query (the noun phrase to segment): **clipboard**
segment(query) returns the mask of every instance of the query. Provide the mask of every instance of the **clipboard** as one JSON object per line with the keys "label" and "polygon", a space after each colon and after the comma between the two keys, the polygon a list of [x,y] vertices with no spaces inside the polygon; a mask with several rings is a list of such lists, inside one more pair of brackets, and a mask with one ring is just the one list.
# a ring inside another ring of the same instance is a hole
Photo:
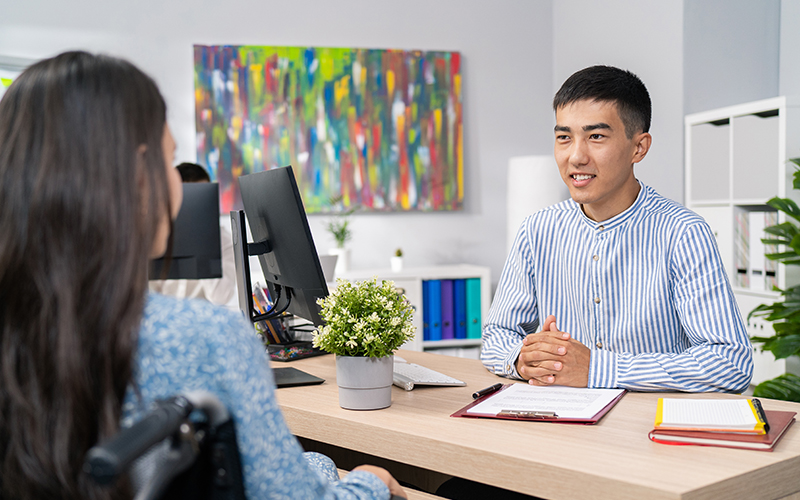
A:
{"label": "clipboard", "polygon": [[[518,384],[511,383],[509,384],[504,384],[502,388],[496,391],[483,396],[460,409],[451,415],[451,417],[482,418],[547,422],[592,425],[597,424],[608,411],[623,397],[627,390],[623,389],[618,389],[619,393],[609,401],[598,411],[592,416],[587,418],[565,417],[559,417],[556,411],[541,411],[533,409],[529,410],[504,410],[497,413],[468,413],[472,408],[500,394],[511,387]],[[594,389],[584,389],[590,391]]]}

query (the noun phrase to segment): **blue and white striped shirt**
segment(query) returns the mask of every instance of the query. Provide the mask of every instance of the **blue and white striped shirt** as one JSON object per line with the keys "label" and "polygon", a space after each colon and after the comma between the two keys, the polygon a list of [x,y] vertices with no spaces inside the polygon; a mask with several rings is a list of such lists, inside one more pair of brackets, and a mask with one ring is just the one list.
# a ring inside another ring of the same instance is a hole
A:
{"label": "blue and white striped shirt", "polygon": [[592,349],[587,387],[641,390],[716,391],[742,392],[748,387],[753,371],[752,348],[710,229],[701,217],[639,182],[642,187],[632,207],[601,223],[589,219],[572,199],[531,214],[522,224],[506,263],[483,332],[482,362],[491,373],[521,379],[515,366],[525,335],[538,331],[541,319],[554,314],[557,327]]}

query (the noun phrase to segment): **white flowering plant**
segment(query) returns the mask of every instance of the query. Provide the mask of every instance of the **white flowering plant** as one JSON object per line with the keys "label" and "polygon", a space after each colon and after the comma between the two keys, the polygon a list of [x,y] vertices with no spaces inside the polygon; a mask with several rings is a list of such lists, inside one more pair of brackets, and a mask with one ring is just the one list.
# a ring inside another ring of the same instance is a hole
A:
{"label": "white flowering plant", "polygon": [[413,309],[405,296],[399,293],[392,281],[380,281],[375,276],[371,279],[355,283],[337,278],[335,289],[326,298],[316,300],[321,307],[320,315],[326,322],[313,333],[313,345],[331,353],[341,356],[374,357],[378,358],[389,356],[407,341],[413,338],[415,329],[412,323]]}

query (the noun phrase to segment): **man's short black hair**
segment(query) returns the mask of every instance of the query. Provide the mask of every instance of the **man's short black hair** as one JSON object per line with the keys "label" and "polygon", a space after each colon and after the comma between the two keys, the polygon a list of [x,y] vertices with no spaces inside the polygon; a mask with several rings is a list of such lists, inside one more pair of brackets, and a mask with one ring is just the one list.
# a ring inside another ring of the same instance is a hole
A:
{"label": "man's short black hair", "polygon": [[651,103],[649,94],[643,82],[634,74],[629,71],[610,66],[598,65],[580,70],[569,77],[563,84],[556,94],[553,101],[553,110],[557,111],[562,108],[577,101],[585,100],[615,103],[620,117],[625,127],[626,135],[629,139],[635,134],[641,132],[648,132],[651,119]]}
{"label": "man's short black hair", "polygon": [[209,175],[205,168],[200,165],[193,163],[183,162],[176,167],[180,174],[183,183],[202,182],[210,182],[211,180]]}

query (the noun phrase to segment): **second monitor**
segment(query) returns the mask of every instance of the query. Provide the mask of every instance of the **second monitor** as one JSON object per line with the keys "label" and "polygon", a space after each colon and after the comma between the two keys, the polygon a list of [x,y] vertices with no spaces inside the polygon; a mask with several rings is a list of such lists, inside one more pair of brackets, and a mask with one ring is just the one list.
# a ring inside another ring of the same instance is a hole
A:
{"label": "second monitor", "polygon": [[[318,326],[323,324],[316,301],[329,295],[326,283],[310,230],[292,167],[288,166],[238,177],[242,200],[254,243],[250,245],[244,244],[243,248],[251,247],[245,254],[257,255],[271,296],[275,302],[275,310],[283,309]],[[252,291],[240,290],[240,307],[244,305],[253,320]],[[243,298],[249,304],[242,304]]]}

